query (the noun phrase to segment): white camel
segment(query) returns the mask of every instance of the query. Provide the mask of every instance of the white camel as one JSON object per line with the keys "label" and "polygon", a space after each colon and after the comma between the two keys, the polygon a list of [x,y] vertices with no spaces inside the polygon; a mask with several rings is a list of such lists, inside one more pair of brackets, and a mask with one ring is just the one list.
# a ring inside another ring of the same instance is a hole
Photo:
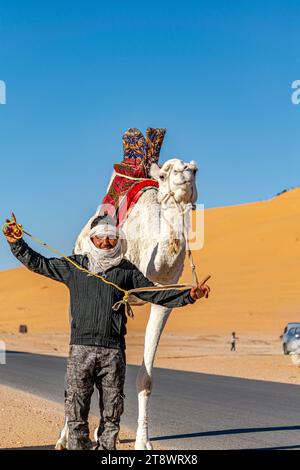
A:
{"label": "white camel", "polygon": [[[147,278],[159,285],[174,284],[178,282],[183,270],[186,251],[187,221],[197,198],[197,193],[195,177],[197,169],[196,162],[186,163],[178,159],[172,159],[165,162],[161,168],[156,164],[152,164],[150,171],[151,178],[156,180],[159,184],[158,190],[154,188],[146,190],[132,209],[122,227],[123,232],[126,237],[126,258],[136,265]],[[138,414],[138,422],[135,445],[135,450],[152,450],[148,429],[148,410],[153,381],[153,368],[156,351],[162,333],[172,309],[152,304],[145,335],[143,363],[138,373],[136,383],[139,409]],[[101,205],[84,227],[76,241],[75,254],[81,254],[85,239],[88,235],[91,222],[100,213]],[[67,425],[65,425],[56,448],[66,447],[67,433]],[[185,214],[184,224],[182,214]],[[138,304],[144,303],[139,299]]]}

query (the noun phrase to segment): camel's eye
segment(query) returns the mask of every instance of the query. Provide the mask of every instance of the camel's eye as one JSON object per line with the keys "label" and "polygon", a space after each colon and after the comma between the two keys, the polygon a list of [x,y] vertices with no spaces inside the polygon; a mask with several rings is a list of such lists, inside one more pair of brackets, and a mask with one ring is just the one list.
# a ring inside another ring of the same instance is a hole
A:
{"label": "camel's eye", "polygon": [[164,175],[160,175],[159,177],[162,181],[166,178],[165,177]]}
{"label": "camel's eye", "polygon": [[178,170],[173,170],[174,175],[175,174],[178,174],[179,173]]}

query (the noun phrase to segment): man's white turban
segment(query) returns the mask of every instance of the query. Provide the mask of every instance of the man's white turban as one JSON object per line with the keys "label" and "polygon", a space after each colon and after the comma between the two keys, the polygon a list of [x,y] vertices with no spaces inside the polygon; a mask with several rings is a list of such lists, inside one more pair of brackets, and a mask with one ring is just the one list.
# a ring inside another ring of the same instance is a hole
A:
{"label": "man's white turban", "polygon": [[[124,256],[122,244],[119,236],[120,234],[110,217],[104,217],[96,226],[91,229],[85,245],[85,249],[83,253],[87,255],[89,260],[88,270],[96,274],[103,272],[110,268],[119,264],[122,260]],[[97,236],[100,238],[104,238],[108,236],[110,238],[117,238],[117,243],[112,249],[100,249],[95,246],[91,238]]]}

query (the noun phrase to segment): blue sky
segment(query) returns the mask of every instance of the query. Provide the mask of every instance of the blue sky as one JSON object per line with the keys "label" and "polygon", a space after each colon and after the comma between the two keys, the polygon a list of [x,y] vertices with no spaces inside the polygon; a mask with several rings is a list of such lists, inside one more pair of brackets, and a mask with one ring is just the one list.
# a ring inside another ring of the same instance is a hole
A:
{"label": "blue sky", "polygon": [[[19,220],[28,230],[66,253],[70,253],[77,234],[102,199],[114,163],[122,160],[122,134],[127,127],[167,127],[167,133],[160,161],[176,156],[188,161],[194,158],[199,166],[198,179],[199,201],[210,207],[242,203],[269,198],[283,189],[299,185],[300,162],[299,149],[300,107],[291,103],[291,82],[300,78],[299,31],[300,3],[296,1],[174,1],[90,1],[0,1],[0,79],[7,83],[7,104],[0,106],[0,149],[1,161],[0,208],[3,222],[13,209]],[[0,270],[19,265],[10,253],[3,237],[0,241]],[[50,256],[33,242],[34,248]]]}

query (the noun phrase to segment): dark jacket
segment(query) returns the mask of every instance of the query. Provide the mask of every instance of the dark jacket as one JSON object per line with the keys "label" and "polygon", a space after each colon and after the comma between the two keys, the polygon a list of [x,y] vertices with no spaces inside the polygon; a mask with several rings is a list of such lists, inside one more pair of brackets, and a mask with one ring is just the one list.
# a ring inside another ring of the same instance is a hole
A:
{"label": "dark jacket", "polygon": [[[11,251],[19,261],[32,271],[46,276],[52,279],[63,283],[69,288],[71,308],[71,339],[70,344],[91,345],[125,348],[126,322],[125,308],[123,303],[116,312],[111,308],[115,303],[123,298],[123,293],[93,276],[89,276],[74,266],[64,258],[47,258],[31,249],[24,240],[20,239],[14,243],[10,243]],[[120,264],[109,269],[104,273],[99,273],[108,280],[127,290],[134,288],[153,286],[154,284],[143,275],[136,266],[124,258]],[[140,299],[168,307],[180,307],[194,302],[189,293],[190,289],[184,290],[173,289],[166,291],[147,291],[134,294]],[[88,269],[88,257],[81,255],[71,255],[70,259]]]}

